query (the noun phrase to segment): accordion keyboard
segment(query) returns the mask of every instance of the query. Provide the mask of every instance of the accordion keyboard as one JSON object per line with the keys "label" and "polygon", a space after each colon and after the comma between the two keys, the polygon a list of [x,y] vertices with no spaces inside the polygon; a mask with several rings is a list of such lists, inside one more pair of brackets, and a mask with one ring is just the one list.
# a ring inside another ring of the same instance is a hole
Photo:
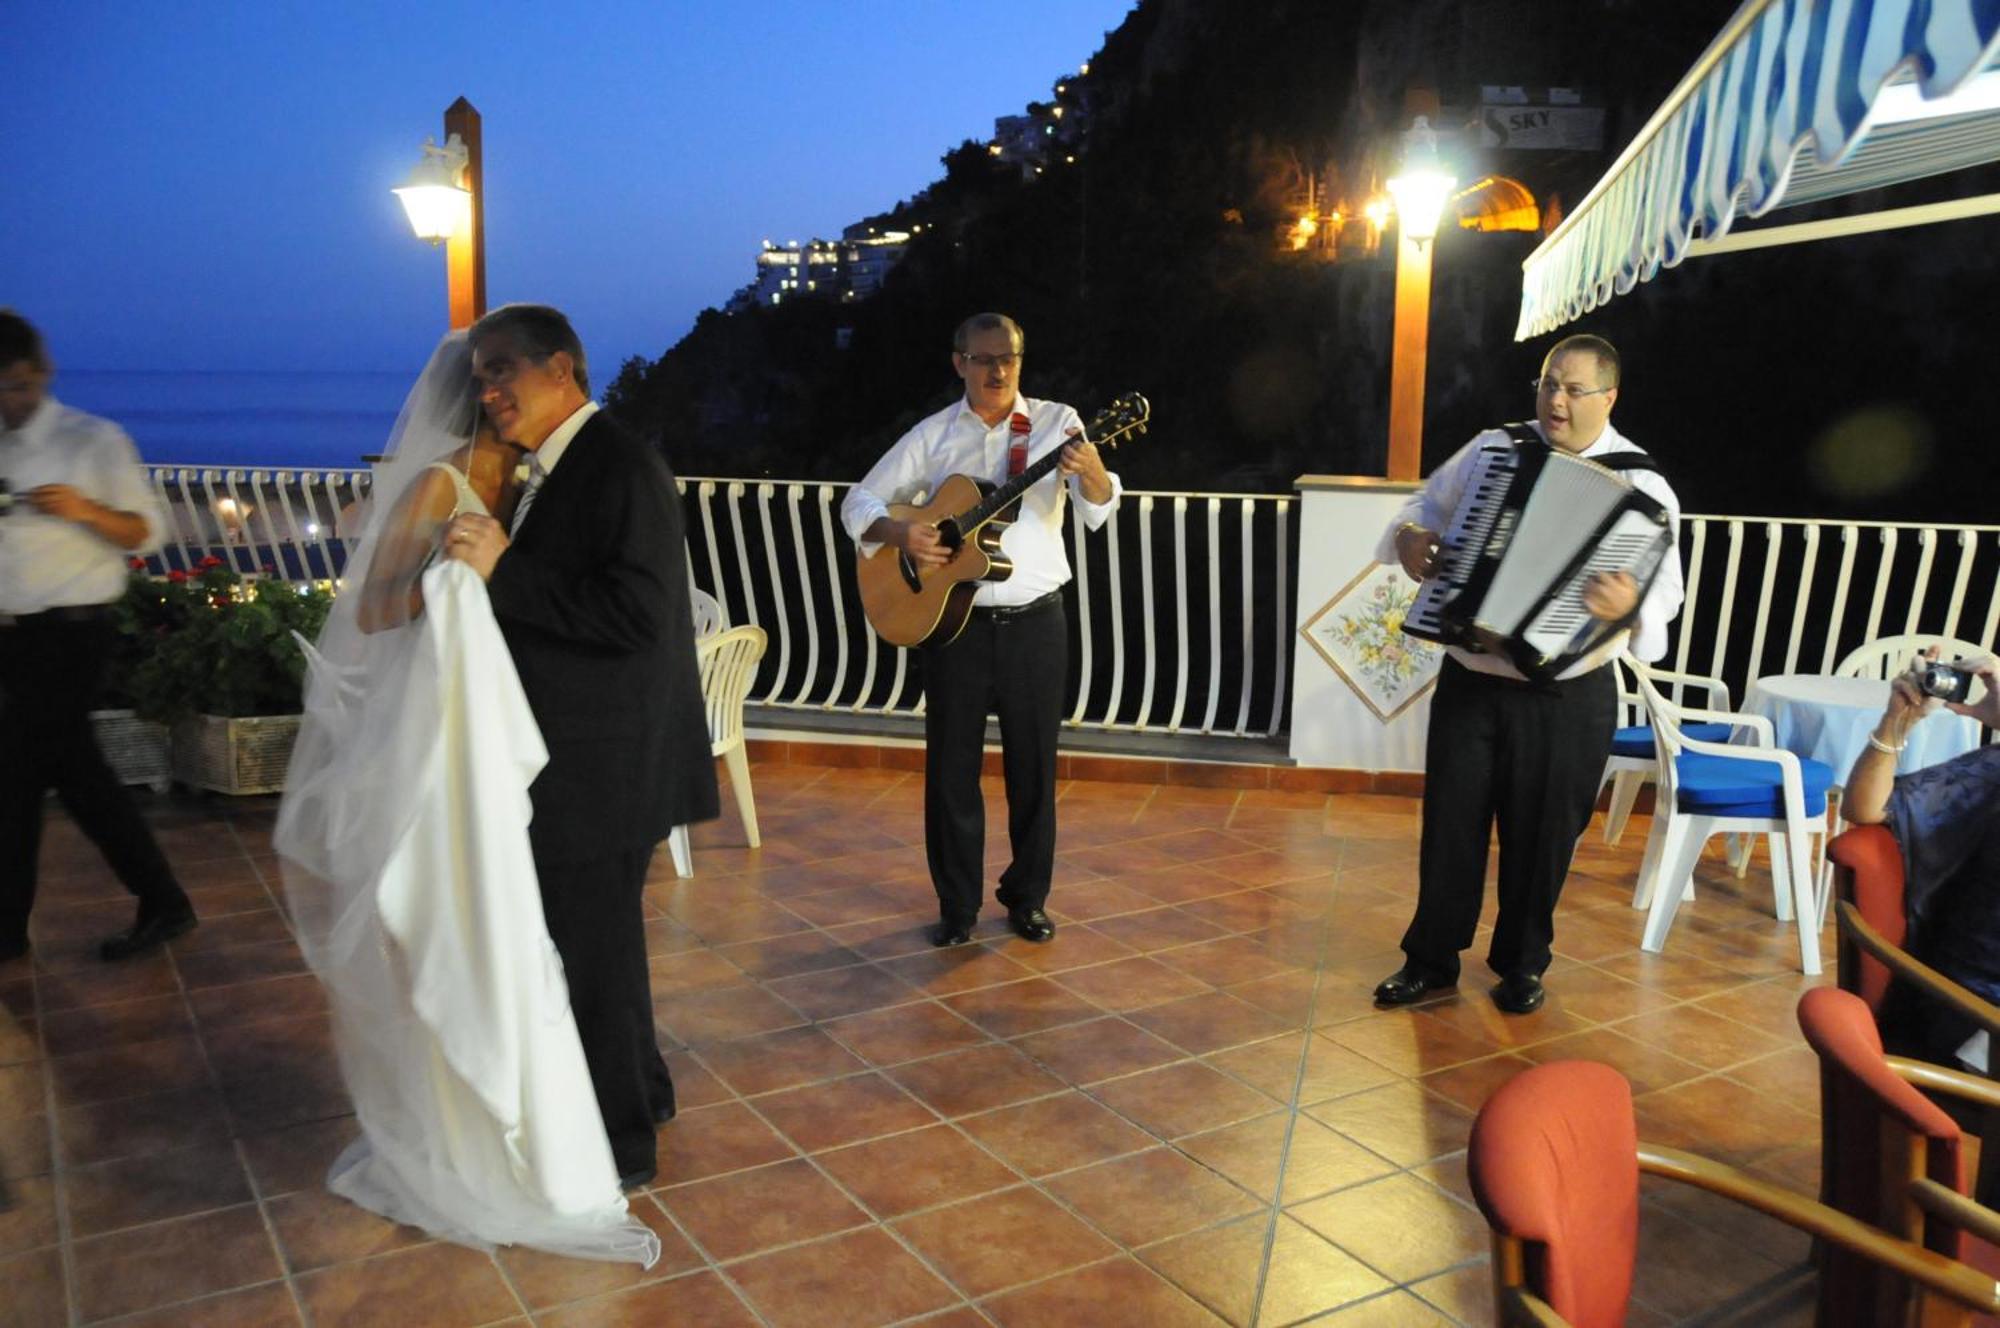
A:
{"label": "accordion keyboard", "polygon": [[1403,631],[1433,641],[1444,631],[1444,610],[1467,583],[1501,515],[1519,460],[1519,451],[1510,444],[1490,444],[1481,449],[1448,529],[1441,533],[1437,568],[1423,583],[1407,615]]}

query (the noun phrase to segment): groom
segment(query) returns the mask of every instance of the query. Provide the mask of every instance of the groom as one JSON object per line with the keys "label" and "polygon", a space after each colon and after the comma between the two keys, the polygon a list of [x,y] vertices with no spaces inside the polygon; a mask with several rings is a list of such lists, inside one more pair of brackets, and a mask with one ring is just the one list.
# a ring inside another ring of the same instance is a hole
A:
{"label": "groom", "polygon": [[665,460],[609,420],[589,398],[585,354],[565,315],[547,306],[514,304],[490,312],[469,330],[476,391],[499,437],[527,449],[529,473],[509,531],[485,515],[460,515],[449,526],[445,551],[481,575],[548,751],[548,762],[532,785],[530,837],[549,933],[564,962],[575,1019],[622,1184],[631,1189],[654,1178],[655,1126],[674,1115],[674,1090],[655,1040],[641,898],[651,852],[676,826],[717,816],[717,791],[694,648],[682,506]]}

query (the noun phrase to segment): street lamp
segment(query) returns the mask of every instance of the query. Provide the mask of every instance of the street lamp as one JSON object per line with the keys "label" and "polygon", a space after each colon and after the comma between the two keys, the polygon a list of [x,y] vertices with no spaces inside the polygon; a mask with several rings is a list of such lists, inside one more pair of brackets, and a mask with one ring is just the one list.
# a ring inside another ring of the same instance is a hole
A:
{"label": "street lamp", "polygon": [[1395,205],[1398,239],[1387,475],[1392,480],[1414,481],[1420,478],[1423,401],[1426,369],[1433,239],[1456,181],[1437,165],[1437,136],[1425,116],[1418,116],[1404,136],[1403,170],[1386,184]]}
{"label": "street lamp", "polygon": [[462,96],[444,114],[446,139],[443,148],[427,138],[421,157],[405,184],[393,190],[403,204],[417,238],[447,246],[449,325],[454,329],[468,327],[486,311],[480,116]]}

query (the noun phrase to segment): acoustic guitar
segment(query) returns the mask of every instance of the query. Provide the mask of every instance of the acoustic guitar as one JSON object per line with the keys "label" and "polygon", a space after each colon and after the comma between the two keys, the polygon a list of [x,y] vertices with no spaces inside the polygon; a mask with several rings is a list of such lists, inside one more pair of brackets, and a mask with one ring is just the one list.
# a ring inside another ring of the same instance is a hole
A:
{"label": "acoustic guitar", "polygon": [[[866,617],[878,635],[895,646],[947,644],[963,632],[980,582],[1005,581],[1014,568],[1001,549],[1001,539],[1020,496],[1060,464],[1061,445],[1027,466],[1022,473],[998,485],[961,474],[948,477],[923,505],[891,505],[887,512],[895,520],[935,525],[951,558],[940,566],[920,570],[901,549],[886,543],[856,564],[859,592]],[[1139,393],[1126,393],[1090,420],[1083,436],[1101,449],[1114,448],[1126,437],[1144,434],[1150,417],[1150,404]]]}

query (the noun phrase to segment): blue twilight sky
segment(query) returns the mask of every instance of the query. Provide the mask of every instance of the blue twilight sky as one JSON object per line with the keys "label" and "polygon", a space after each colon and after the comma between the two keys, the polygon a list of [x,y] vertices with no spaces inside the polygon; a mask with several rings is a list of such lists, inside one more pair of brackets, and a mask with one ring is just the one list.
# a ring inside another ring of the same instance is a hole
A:
{"label": "blue twilight sky", "polygon": [[76,369],[409,369],[419,364],[445,322],[443,254],[412,238],[391,188],[403,180],[454,98],[464,94],[483,115],[489,300],[542,299],[570,311],[603,382],[627,355],[656,355],[684,334],[696,314],[750,279],[758,242],[827,235],[935,180],[941,153],[1019,109],[1092,54],[1132,0],[1013,0],[999,8],[924,1],[577,0],[569,4],[450,0],[186,0],[0,0],[0,122],[9,127],[0,233],[0,298],[42,325],[61,364]]}

